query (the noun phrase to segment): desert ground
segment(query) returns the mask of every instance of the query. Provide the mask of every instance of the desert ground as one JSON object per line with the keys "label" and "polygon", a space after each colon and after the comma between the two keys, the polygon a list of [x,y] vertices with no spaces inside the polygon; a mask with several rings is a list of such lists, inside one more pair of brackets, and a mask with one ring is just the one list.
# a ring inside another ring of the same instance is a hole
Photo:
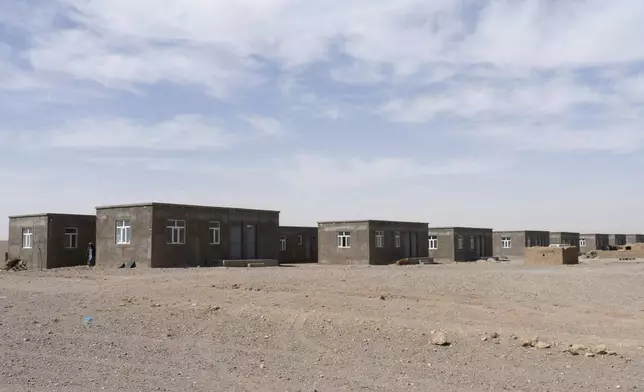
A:
{"label": "desert ground", "polygon": [[[269,268],[150,270],[91,270],[85,267],[37,272],[0,272],[0,391],[505,391],[561,391],[644,390],[644,265],[637,262],[593,261],[574,266],[540,267],[486,263],[412,266],[338,266],[300,265]],[[444,333],[450,345],[434,345],[430,341]],[[572,344],[578,344],[576,355],[565,350]],[[605,345],[604,354],[594,355],[598,345]],[[92,318],[91,324],[83,321],[85,315]]]}

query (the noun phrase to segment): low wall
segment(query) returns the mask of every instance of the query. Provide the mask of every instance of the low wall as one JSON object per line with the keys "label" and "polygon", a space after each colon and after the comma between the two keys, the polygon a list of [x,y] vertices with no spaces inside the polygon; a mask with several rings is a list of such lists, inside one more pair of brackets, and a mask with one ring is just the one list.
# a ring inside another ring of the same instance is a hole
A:
{"label": "low wall", "polygon": [[565,265],[579,264],[579,250],[575,247],[570,247],[566,248],[562,247],[531,247],[525,249],[525,265],[542,266]]}

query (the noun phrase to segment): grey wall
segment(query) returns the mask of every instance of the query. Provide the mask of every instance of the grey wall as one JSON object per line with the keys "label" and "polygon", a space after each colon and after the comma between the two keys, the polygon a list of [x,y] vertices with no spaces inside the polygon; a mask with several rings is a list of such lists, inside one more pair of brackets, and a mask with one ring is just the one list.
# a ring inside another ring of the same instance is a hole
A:
{"label": "grey wall", "polygon": [[8,257],[8,241],[0,241],[0,256],[1,260],[0,261],[5,260],[5,256]]}
{"label": "grey wall", "polygon": [[581,234],[580,239],[586,239],[586,246],[582,247],[580,245],[580,252],[584,253],[599,250],[604,246],[609,244],[609,236],[605,234]]}
{"label": "grey wall", "polygon": [[630,244],[640,243],[644,243],[644,234],[631,234],[626,236],[627,238],[627,243]]}
{"label": "grey wall", "polygon": [[[437,261],[456,261],[460,262],[473,261],[483,258],[488,258],[493,256],[494,240],[493,229],[479,228],[455,227],[457,228],[429,228],[429,235],[438,237],[438,249],[429,251],[430,255]],[[458,237],[463,236],[463,249],[458,249]],[[472,249],[471,237],[474,237],[474,248]]]}
{"label": "grey wall", "polygon": [[550,232],[550,244],[567,244],[571,246],[579,247],[579,242],[580,234],[571,232]]}
{"label": "grey wall", "polygon": [[[279,259],[280,263],[318,262],[318,227],[279,226],[279,238],[286,238],[286,251],[279,251]],[[301,235],[303,240],[302,245],[298,245],[298,236]]]}
{"label": "grey wall", "polygon": [[[152,206],[137,206],[131,207],[97,209],[96,222],[96,265],[105,268],[116,268],[126,262],[135,261],[138,267],[151,267],[152,251],[151,233],[152,217]],[[131,244],[116,245],[116,220],[130,220],[131,228]]]}
{"label": "grey wall", "polygon": [[609,244],[615,246],[617,246],[626,245],[627,241],[627,236],[623,234],[610,234],[609,237]]}
{"label": "grey wall", "polygon": [[[45,269],[47,266],[47,242],[48,220],[46,215],[35,216],[12,218],[9,219],[9,229],[8,248],[9,258],[19,258],[24,261],[28,269]],[[33,229],[33,238],[32,236],[33,245],[31,249],[22,249],[22,228],[29,228]]]}
{"label": "grey wall", "polygon": [[[430,228],[428,232],[429,236],[434,236],[437,240],[437,249],[433,250],[431,248],[428,253],[432,257],[437,261],[454,261],[455,242],[454,237],[454,229],[446,228],[436,229]],[[429,240],[428,245],[429,247]]]}
{"label": "grey wall", "polygon": [[[529,247],[542,246],[549,246],[550,242],[550,233],[545,231],[507,231],[503,232],[494,232],[494,255],[509,257],[524,257],[525,249]],[[511,249],[502,249],[502,239],[506,237],[511,238]]]}
{"label": "grey wall", "polygon": [[[369,264],[369,259],[370,241],[369,222],[350,222],[318,223],[318,258],[320,264]],[[337,232],[346,231],[351,232],[351,248],[346,249],[337,247]]]}
{"label": "grey wall", "polygon": [[[399,222],[383,221],[371,221],[369,231],[370,250],[369,263],[376,265],[387,265],[408,257],[428,257],[428,239],[427,235],[428,223]],[[384,246],[380,248],[376,246],[376,231],[382,231],[384,235]],[[396,247],[395,233],[400,232],[400,247]],[[415,244],[412,238],[415,237]]]}

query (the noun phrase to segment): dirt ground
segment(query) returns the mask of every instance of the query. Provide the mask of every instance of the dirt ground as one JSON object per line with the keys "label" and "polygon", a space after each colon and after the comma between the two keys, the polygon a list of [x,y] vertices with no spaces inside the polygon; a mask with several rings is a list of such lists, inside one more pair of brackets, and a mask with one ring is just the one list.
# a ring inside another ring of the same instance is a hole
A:
{"label": "dirt ground", "polygon": [[[483,264],[365,267],[304,265],[274,268],[91,271],[85,267],[42,272],[0,272],[0,391],[451,391],[559,391],[644,390],[644,265],[636,262],[592,261],[576,266],[538,268],[504,264]],[[562,351],[571,344],[582,344],[590,349],[601,343],[616,355],[578,356]],[[451,346],[436,346],[429,343],[432,330],[445,332]],[[543,349],[522,347],[522,339],[536,337],[554,347]],[[92,316],[92,324],[84,325],[83,316]]]}

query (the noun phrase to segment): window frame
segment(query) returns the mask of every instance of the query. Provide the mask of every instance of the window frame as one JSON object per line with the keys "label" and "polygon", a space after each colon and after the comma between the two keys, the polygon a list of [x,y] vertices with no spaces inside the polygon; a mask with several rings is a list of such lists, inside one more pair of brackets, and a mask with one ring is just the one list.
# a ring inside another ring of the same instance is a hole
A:
{"label": "window frame", "polygon": [[401,232],[399,231],[395,231],[394,236],[394,244],[395,248],[400,248],[401,246]]}
{"label": "window frame", "polygon": [[581,247],[585,247],[587,246],[587,242],[586,238],[580,238],[579,241],[579,245],[580,249]]}
{"label": "window frame", "polygon": [[64,231],[65,243],[65,249],[77,249],[78,247],[78,228],[76,227],[65,227]]}
{"label": "window frame", "polygon": [[127,245],[131,244],[132,228],[130,219],[117,219],[115,222],[115,245]]}
{"label": "window frame", "polygon": [[303,236],[302,234],[298,234],[297,237],[297,245],[299,246],[303,246],[304,242],[303,240]]}
{"label": "window frame", "polygon": [[351,247],[351,231],[338,231],[337,234],[337,247],[340,249],[350,249]]}
{"label": "window frame", "polygon": [[428,249],[431,250],[438,250],[438,236],[433,235],[429,235],[431,236],[428,236]]}
{"label": "window frame", "polygon": [[512,238],[510,237],[502,237],[501,240],[501,249],[512,249]]}
{"label": "window frame", "polygon": [[385,232],[382,230],[376,230],[375,233],[375,247],[378,248],[384,248],[384,247],[385,239],[384,241],[385,236]]}
{"label": "window frame", "polygon": [[461,235],[457,235],[457,249],[459,250],[463,250],[464,248],[464,237]]}
{"label": "window frame", "polygon": [[221,243],[221,222],[219,221],[209,221],[209,229],[210,237],[209,241],[210,245],[220,245]]}
{"label": "window frame", "polygon": [[474,236],[470,236],[470,250],[475,250],[475,238]]}
{"label": "window frame", "polygon": [[[34,232],[33,228],[22,228],[21,231],[22,238],[21,239],[21,245],[22,249],[33,249]],[[28,238],[28,241],[26,241],[26,238]]]}
{"label": "window frame", "polygon": [[[186,245],[187,224],[185,220],[177,219],[166,219],[166,244],[171,245]],[[167,235],[170,233],[170,236]]]}
{"label": "window frame", "polygon": [[287,238],[284,236],[280,236],[279,241],[280,239],[280,251],[286,251],[287,249]]}

